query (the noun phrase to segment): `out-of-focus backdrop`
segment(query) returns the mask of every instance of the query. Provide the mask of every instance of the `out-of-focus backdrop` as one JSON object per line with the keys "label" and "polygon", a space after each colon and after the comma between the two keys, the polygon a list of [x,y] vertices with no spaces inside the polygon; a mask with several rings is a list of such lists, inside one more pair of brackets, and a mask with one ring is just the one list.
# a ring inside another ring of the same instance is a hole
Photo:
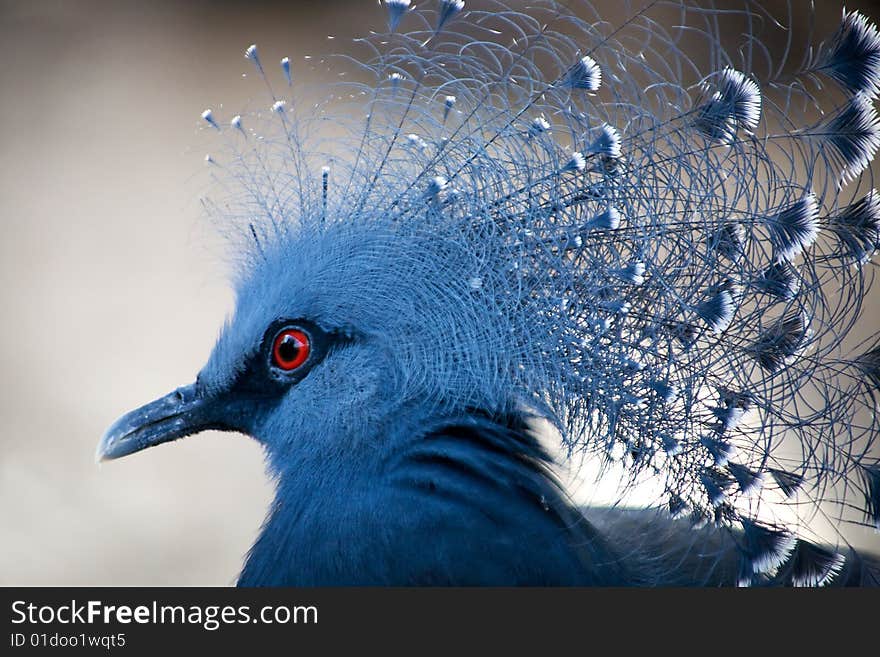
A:
{"label": "out-of-focus backdrop", "polygon": [[[194,379],[232,302],[219,246],[197,202],[206,185],[199,115],[205,107],[227,107],[230,115],[262,94],[242,53],[256,41],[267,63],[289,54],[295,66],[303,57],[344,49],[352,37],[384,24],[385,12],[370,0],[314,2],[78,0],[0,0],[0,425],[0,585],[161,585],[232,584],[272,497],[258,444],[241,435],[206,433],[98,467],[92,452],[104,429],[121,413]],[[840,18],[840,2],[822,0],[817,8],[817,31],[831,32]],[[880,290],[875,290],[860,329],[864,336],[880,328]],[[627,10],[619,0],[593,0],[608,21],[621,20]],[[847,6],[880,20],[880,2],[849,0]],[[877,537],[856,529],[856,544],[879,546]],[[809,7],[808,0],[791,0],[794,6]],[[321,80],[305,67],[298,74]]]}

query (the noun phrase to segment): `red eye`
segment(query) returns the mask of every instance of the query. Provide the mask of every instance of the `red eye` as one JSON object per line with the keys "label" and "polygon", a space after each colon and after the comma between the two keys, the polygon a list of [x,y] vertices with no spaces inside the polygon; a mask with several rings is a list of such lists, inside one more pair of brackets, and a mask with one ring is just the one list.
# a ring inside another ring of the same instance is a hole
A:
{"label": "red eye", "polygon": [[292,371],[303,365],[308,359],[310,352],[310,343],[309,336],[303,331],[296,329],[284,329],[274,339],[272,351],[272,359],[273,365],[285,371]]}

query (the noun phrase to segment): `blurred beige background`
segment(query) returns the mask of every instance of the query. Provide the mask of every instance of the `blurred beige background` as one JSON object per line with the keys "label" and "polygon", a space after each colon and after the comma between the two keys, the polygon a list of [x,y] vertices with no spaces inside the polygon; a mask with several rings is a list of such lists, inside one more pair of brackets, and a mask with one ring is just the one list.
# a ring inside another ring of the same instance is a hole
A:
{"label": "blurred beige background", "polygon": [[[337,44],[385,20],[375,1],[285,2],[204,1],[183,3],[125,0],[0,0],[0,275],[0,584],[219,584],[232,584],[271,497],[258,446],[249,438],[231,434],[204,434],[97,467],[92,456],[101,433],[119,414],[193,379],[209,354],[216,333],[232,301],[215,244],[197,201],[205,183],[197,117],[205,107],[242,107],[255,91],[242,51],[256,41],[266,62],[329,51],[326,35],[337,35]],[[839,18],[839,3],[821,0],[819,25],[833,26]],[[618,0],[594,0],[611,21],[621,9]],[[864,0],[846,4],[880,19],[878,4]],[[861,324],[865,335],[880,326],[876,315]]]}

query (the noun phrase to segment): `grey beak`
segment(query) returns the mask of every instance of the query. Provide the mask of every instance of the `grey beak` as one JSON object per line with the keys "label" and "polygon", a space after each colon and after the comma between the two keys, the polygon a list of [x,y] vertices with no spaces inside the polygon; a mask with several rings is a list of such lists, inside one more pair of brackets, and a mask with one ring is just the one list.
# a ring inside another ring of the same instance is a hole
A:
{"label": "grey beak", "polygon": [[179,388],[164,396],[124,415],[108,428],[97,447],[95,460],[100,461],[115,459],[163,443],[218,426],[212,419],[210,411],[214,405],[211,399],[200,396],[197,392],[195,383]]}

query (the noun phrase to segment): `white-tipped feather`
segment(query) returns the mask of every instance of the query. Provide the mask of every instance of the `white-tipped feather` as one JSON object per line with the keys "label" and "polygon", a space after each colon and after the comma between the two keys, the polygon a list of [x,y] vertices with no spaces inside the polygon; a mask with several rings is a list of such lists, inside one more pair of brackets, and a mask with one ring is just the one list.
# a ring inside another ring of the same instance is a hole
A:
{"label": "white-tipped feather", "polygon": [[600,155],[607,158],[616,159],[621,157],[621,144],[622,140],[619,132],[611,126],[604,124],[600,129],[598,135],[591,145],[590,149],[590,153]]}
{"label": "white-tipped feather", "polygon": [[710,327],[717,334],[722,333],[730,324],[733,319],[735,308],[734,299],[729,291],[725,290],[719,293],[700,305],[697,309],[697,313]]}
{"label": "white-tipped feather", "polygon": [[217,124],[213,114],[213,110],[209,109],[205,109],[201,114],[201,118],[210,125],[215,128],[219,130],[219,125]]}
{"label": "white-tipped feather", "polygon": [[583,155],[579,152],[573,152],[564,166],[562,170],[569,172],[579,172],[584,170],[586,166],[586,161]]}
{"label": "white-tipped feather", "polygon": [[591,56],[583,56],[575,62],[569,71],[565,79],[565,84],[573,89],[581,89],[593,92],[598,90],[601,84],[602,78],[601,68]]}
{"label": "white-tipped feather", "polygon": [[880,32],[866,17],[857,12],[849,12],[844,14],[840,27],[816,63],[812,70],[823,73],[834,79],[844,88],[854,94],[863,93],[873,98],[880,92]]}
{"label": "white-tipped feather", "polygon": [[292,85],[292,77],[290,61],[289,57],[284,56],[280,61],[280,64],[282,68],[283,73],[287,82],[288,86]]}
{"label": "white-tipped feather", "polygon": [[764,224],[769,232],[770,241],[776,251],[778,259],[789,261],[793,259],[814,242],[818,234],[819,228],[818,220],[819,210],[818,200],[814,194],[808,193],[804,197],[788,207],[765,218]]}
{"label": "white-tipped feather", "polygon": [[383,0],[388,13],[388,18],[389,30],[393,32],[397,29],[403,16],[410,10],[411,0]]}

